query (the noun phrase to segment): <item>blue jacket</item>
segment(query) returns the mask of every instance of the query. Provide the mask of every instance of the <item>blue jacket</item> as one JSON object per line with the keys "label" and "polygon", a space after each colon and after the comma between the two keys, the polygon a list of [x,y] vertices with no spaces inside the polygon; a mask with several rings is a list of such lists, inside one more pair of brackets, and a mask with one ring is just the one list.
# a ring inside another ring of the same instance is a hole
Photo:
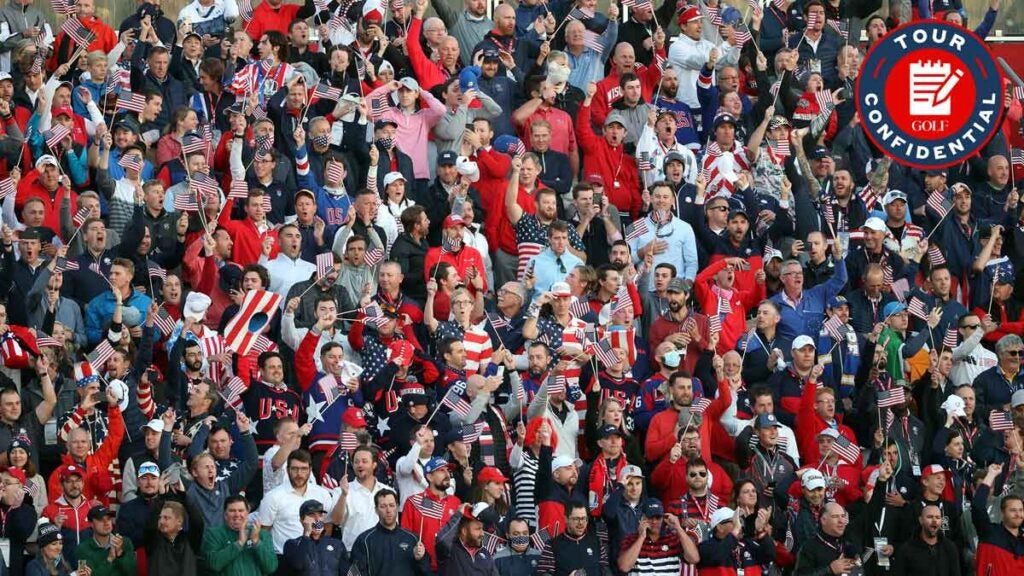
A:
{"label": "blue jacket", "polygon": [[419,560],[414,559],[413,550],[419,540],[417,535],[398,526],[393,529],[389,529],[379,524],[359,535],[353,545],[351,553],[351,560],[361,576],[430,576],[431,572],[431,561],[429,552]]}
{"label": "blue jacket", "polygon": [[845,287],[847,280],[847,271],[845,261],[839,260],[836,264],[835,274],[829,280],[822,284],[803,291],[802,295],[796,309],[783,298],[784,291],[777,294],[770,299],[779,305],[782,311],[782,318],[777,330],[781,335],[790,340],[795,339],[799,335],[807,335],[812,336],[820,332],[825,308],[830,300]]}
{"label": "blue jacket", "polygon": [[[540,557],[540,551],[532,547],[527,548],[526,552],[522,554],[514,552],[511,548],[506,546],[497,552],[494,557],[494,564],[499,576],[531,576],[536,572]],[[520,5],[525,6],[525,3]]]}
{"label": "blue jacket", "polygon": [[973,384],[976,395],[976,412],[987,415],[992,410],[1003,410],[1003,406],[1010,404],[1012,393],[1018,390],[1024,389],[1024,371],[1018,371],[1012,381],[1008,380],[1000,366],[996,365],[978,375]]}
{"label": "blue jacket", "polygon": [[[106,291],[92,299],[87,305],[86,324],[86,335],[90,345],[95,345],[103,339],[107,323],[112,316],[116,306],[112,291]],[[124,302],[123,306],[136,308],[144,319],[151,304],[151,298],[141,292],[133,291],[132,295]]]}
{"label": "blue jacket", "polygon": [[469,550],[457,536],[461,515],[452,515],[447,524],[442,527],[436,541],[436,551],[438,558],[438,576],[498,576],[493,556],[487,549],[482,547],[474,551]]}

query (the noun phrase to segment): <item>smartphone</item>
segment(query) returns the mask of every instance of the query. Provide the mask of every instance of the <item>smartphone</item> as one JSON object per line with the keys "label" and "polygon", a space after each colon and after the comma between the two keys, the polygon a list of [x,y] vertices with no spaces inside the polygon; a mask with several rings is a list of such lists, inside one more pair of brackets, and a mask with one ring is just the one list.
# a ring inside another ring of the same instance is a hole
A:
{"label": "smartphone", "polygon": [[77,568],[80,572],[84,569],[88,568],[88,564],[85,560],[79,559],[77,562]]}
{"label": "smartphone", "polygon": [[594,192],[593,197],[593,203],[598,206],[601,206],[603,203],[603,193],[601,192]]}

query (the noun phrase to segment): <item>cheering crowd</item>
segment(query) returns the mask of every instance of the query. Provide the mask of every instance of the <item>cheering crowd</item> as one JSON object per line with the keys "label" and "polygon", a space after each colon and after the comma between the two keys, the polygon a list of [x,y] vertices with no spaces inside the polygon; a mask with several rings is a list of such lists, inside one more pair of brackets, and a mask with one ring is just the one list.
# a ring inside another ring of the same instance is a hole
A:
{"label": "cheering crowd", "polygon": [[1024,280],[1024,220],[1016,181],[1024,179],[1023,90],[1007,79],[1002,125],[978,155],[947,170],[918,171],[885,156],[868,140],[853,100],[861,60],[875,42],[904,23],[929,19],[987,36],[999,17],[1000,0],[990,0],[982,22],[969,22],[960,0],[906,2],[873,0],[613,1],[602,13],[594,0],[389,0],[259,0],[193,0],[174,15],[144,0],[120,24],[98,18],[95,0],[53,0],[50,18],[31,0],[6,0],[0,18],[0,575],[677,576],[1024,575]]}

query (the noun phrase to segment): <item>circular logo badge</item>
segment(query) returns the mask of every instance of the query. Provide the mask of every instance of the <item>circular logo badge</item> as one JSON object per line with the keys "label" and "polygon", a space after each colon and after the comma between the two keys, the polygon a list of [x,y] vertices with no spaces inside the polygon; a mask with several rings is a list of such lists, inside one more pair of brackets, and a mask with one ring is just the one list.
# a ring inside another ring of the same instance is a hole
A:
{"label": "circular logo badge", "polygon": [[935,21],[911,23],[895,29],[875,44],[865,58],[857,79],[856,102],[862,127],[874,145],[898,162],[919,169],[940,169],[960,163],[977,153],[997,132],[1003,111],[1004,87],[1000,68],[984,43],[971,32],[957,25]]}

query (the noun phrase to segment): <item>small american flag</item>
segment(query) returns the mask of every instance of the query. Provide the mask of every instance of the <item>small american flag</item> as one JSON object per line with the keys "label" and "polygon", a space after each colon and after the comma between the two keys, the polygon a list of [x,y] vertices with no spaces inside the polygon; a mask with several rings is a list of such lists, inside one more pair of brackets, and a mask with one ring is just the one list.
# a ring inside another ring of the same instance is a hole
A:
{"label": "small american flag", "polygon": [[580,318],[591,312],[589,301],[577,296],[570,304],[570,312],[575,318]]}
{"label": "small american flag", "polygon": [[186,192],[183,192],[176,194],[173,200],[173,209],[180,212],[189,211],[199,211],[199,206],[197,200],[194,194]]}
{"label": "small american flag", "polygon": [[620,361],[614,350],[610,341],[606,339],[600,341],[593,347],[593,351],[597,358],[607,367],[611,367],[619,364]]}
{"label": "small american flag", "polygon": [[484,532],[482,540],[482,548],[486,549],[493,557],[498,547],[498,546],[506,542],[503,538],[497,536],[489,532]]}
{"label": "small american flag", "polygon": [[89,354],[85,357],[95,372],[99,373],[103,372],[107,363],[113,355],[115,351],[109,341],[105,339]]}
{"label": "small american flag", "polygon": [[257,135],[254,139],[254,155],[258,156],[267,154],[273,145],[270,135],[265,134],[263,135]]}
{"label": "small american flag", "polygon": [[96,39],[96,34],[87,28],[76,18],[68,18],[61,27],[61,30],[77,44],[82,47],[86,47]]}
{"label": "small american flag", "polygon": [[752,12],[756,12],[757,10],[761,9],[761,3],[757,0],[747,0],[747,4],[748,6]]}
{"label": "small american flag", "polygon": [[35,74],[41,74],[43,69],[43,62],[42,58],[36,57],[38,58],[34,58],[31,64],[29,73],[34,75]]}
{"label": "small american flag", "polygon": [[781,80],[775,82],[770,86],[769,91],[773,96],[777,97],[781,88]]}
{"label": "small american flag", "polygon": [[239,0],[238,3],[239,10],[239,14],[244,22],[248,22],[252,20],[254,16],[254,12],[252,2],[252,0]]}
{"label": "small american flag", "polygon": [[894,271],[892,266],[888,264],[884,264],[882,269],[883,275],[883,281],[885,285],[891,285],[894,281]]}
{"label": "small american flag", "polygon": [[148,275],[150,279],[155,279],[166,280],[167,276],[166,270],[158,265],[153,264],[148,267]]}
{"label": "small american flag", "polygon": [[325,168],[325,180],[328,182],[341,182],[343,178],[343,167],[342,163],[333,161],[327,161]]}
{"label": "small american flag", "polygon": [[604,46],[601,40],[601,36],[594,31],[584,30],[583,35],[583,42],[585,47],[590,49],[599,55],[603,55]]}
{"label": "small american flag", "polygon": [[243,179],[233,179],[230,185],[228,198],[233,199],[244,199],[248,197],[248,183]]}
{"label": "small american flag", "polygon": [[55,14],[64,15],[73,14],[77,12],[77,2],[66,0],[50,0]]}
{"label": "small american flag", "polygon": [[927,320],[928,316],[928,311],[925,310],[924,302],[916,296],[913,296],[910,300],[907,306],[907,312],[911,315],[923,320]]}
{"label": "small american flag", "polygon": [[846,331],[845,329],[846,325],[838,315],[833,315],[826,320],[823,325],[823,329],[828,333],[833,340],[838,341],[842,340],[845,336]]}
{"label": "small american flag", "polygon": [[264,335],[260,334],[257,338],[255,342],[252,347],[251,351],[255,352],[257,355],[270,350],[277,347],[271,340]]}
{"label": "small american flag", "polygon": [[711,25],[716,26],[722,26],[723,22],[718,8],[707,6],[706,9],[707,13],[707,17]]}
{"label": "small american flag", "polygon": [[574,7],[566,17],[566,21],[571,21],[576,20],[583,21],[593,19],[595,15],[594,11],[589,9]]}
{"label": "small american flag", "polygon": [[939,247],[933,244],[934,245],[929,246],[927,253],[930,265],[934,267],[941,266],[946,264],[946,259]]}
{"label": "small american flag", "polygon": [[905,302],[905,295],[908,290],[909,292],[909,282],[905,277],[895,281],[889,286],[894,297],[901,302]]}
{"label": "small american flag", "polygon": [[187,134],[181,138],[181,148],[183,154],[190,154],[198,152],[205,152],[208,143],[199,135]]}
{"label": "small american flag", "polygon": [[486,315],[488,320],[493,328],[496,330],[509,328],[510,326],[509,322],[503,318],[501,314],[497,313],[487,312]]}
{"label": "small american flag", "polygon": [[443,516],[443,506],[438,502],[426,497],[422,493],[413,497],[413,503],[423,516],[436,520],[441,520]]}
{"label": "small american flag", "polygon": [[76,271],[80,269],[78,262],[72,261],[62,257],[58,257],[55,264],[56,270],[60,272],[71,271]]}
{"label": "small american flag", "polygon": [[51,129],[44,132],[43,134],[46,144],[51,150],[56,148],[72,133],[68,128],[61,124],[56,124]]}
{"label": "small american flag", "polygon": [[849,37],[848,22],[829,19],[826,22],[829,27],[830,27],[846,41],[850,38]]}
{"label": "small american flag", "polygon": [[1024,168],[1024,150],[1016,150],[1011,150],[1011,163],[1014,168]]}
{"label": "small american flag", "polygon": [[46,347],[56,347],[60,348],[64,347],[64,344],[54,338],[47,336],[42,336],[37,338],[37,345],[39,348]]}
{"label": "small american flag", "polygon": [[265,214],[269,214],[272,210],[272,203],[269,194],[263,194],[261,197],[261,203],[262,209]]}
{"label": "small american flag", "polygon": [[855,463],[860,455],[860,448],[840,433],[839,437],[834,440],[832,448],[833,452],[835,452],[837,456],[851,464]]}
{"label": "small american flag", "polygon": [[192,174],[190,182],[190,189],[195,191],[203,197],[215,196],[219,196],[219,190],[216,181],[212,178],[205,174],[200,172],[197,172]]}
{"label": "small american flag", "polygon": [[958,344],[958,331],[956,327],[949,327],[946,331],[943,338],[942,345],[947,348],[952,349],[956,348]]}
{"label": "small american flag", "polygon": [[343,451],[350,452],[354,450],[359,446],[358,438],[353,432],[342,432],[340,436],[339,446]]}
{"label": "small american flag", "polygon": [[929,208],[930,208],[938,214],[940,218],[944,218],[952,207],[951,202],[946,198],[943,192],[934,191],[929,197],[926,203]]}
{"label": "small american flag", "polygon": [[462,241],[458,238],[453,238],[446,235],[442,237],[441,254],[457,253],[462,247]]}
{"label": "small american flag", "polygon": [[127,170],[133,170],[136,172],[141,172],[143,168],[143,160],[141,156],[132,152],[131,154],[123,154],[118,161],[118,165]]}
{"label": "small american flag", "polygon": [[1014,426],[1012,418],[1008,411],[1001,411],[991,410],[989,418],[990,429],[995,432],[1000,432],[1013,430]]}
{"label": "small american flag", "polygon": [[524,143],[518,138],[514,138],[510,143],[505,153],[507,153],[515,158],[519,157],[526,153],[526,149]]}
{"label": "small american flag", "polygon": [[339,385],[338,379],[332,374],[327,374],[318,380],[318,385],[323,393],[328,406],[333,405],[344,393],[344,392]]}
{"label": "small american flag", "polygon": [[0,180],[0,199],[8,197],[16,192],[16,188],[14,184],[12,179],[8,177]]}
{"label": "small american flag", "polygon": [[703,397],[699,397],[692,400],[689,410],[691,414],[704,414],[707,409],[712,403],[710,399]]}
{"label": "small american flag", "polygon": [[332,271],[334,267],[334,257],[333,252],[325,252],[316,256],[317,276],[320,278],[324,277]]}
{"label": "small american flag", "polygon": [[613,299],[612,314],[616,314],[627,309],[632,308],[632,300],[625,284],[620,285],[616,294]]}
{"label": "small american flag", "polygon": [[462,427],[462,439],[465,444],[473,444],[479,440],[483,429],[483,423],[481,422],[467,425]]}
{"label": "small american flag", "polygon": [[384,250],[378,246],[364,252],[364,263],[368,266],[374,266],[382,261],[384,257]]}
{"label": "small american flag", "polygon": [[548,394],[565,394],[567,383],[564,375],[560,375],[550,374],[547,379],[545,384]]}
{"label": "small american flag", "polygon": [[89,218],[91,213],[91,209],[87,207],[83,207],[78,209],[72,218],[73,224],[76,228],[81,228]]}
{"label": "small american flag", "polygon": [[122,90],[117,100],[115,108],[118,110],[124,110],[137,113],[141,113],[144,109],[146,104],[146,98],[144,94],[138,93],[133,93],[127,90]]}
{"label": "small american flag", "polygon": [[449,408],[454,413],[461,417],[467,416],[471,410],[471,405],[463,399],[455,388],[450,388],[443,398],[441,404]]}
{"label": "small american flag", "polygon": [[885,390],[879,390],[877,393],[877,399],[876,404],[878,408],[886,408],[900,406],[905,403],[905,394],[903,386],[895,386]]}
{"label": "small american flag", "polygon": [[870,210],[878,200],[878,196],[870,186],[865,186],[858,192],[858,196],[864,204],[867,210]]}
{"label": "small american flag", "polygon": [[548,542],[551,538],[548,528],[544,528],[539,530],[530,536],[531,545],[538,550],[543,550]]}
{"label": "small american flag", "polygon": [[808,13],[806,24],[807,29],[812,29],[817,27],[819,23],[819,14],[816,12]]}
{"label": "small american flag", "polygon": [[769,144],[773,149],[778,156],[785,158],[791,156],[791,150],[789,141],[785,139],[778,140],[769,140]]}
{"label": "small american flag", "polygon": [[638,170],[644,171],[648,171],[653,170],[653,165],[651,161],[650,154],[647,150],[639,153],[637,160],[637,164]]}
{"label": "small american flag", "polygon": [[177,322],[170,314],[167,310],[162,307],[158,310],[156,317],[154,319],[154,323],[162,335],[169,336],[172,332]]}
{"label": "small american flag", "polygon": [[240,395],[245,392],[247,388],[243,380],[237,376],[233,376],[225,384],[220,393],[226,404],[234,410],[238,411],[242,409],[243,403]]}
{"label": "small american flag", "polygon": [[1020,100],[1024,100],[1024,86],[1017,85],[1014,89],[1014,95],[1015,99]]}
{"label": "small american flag", "polygon": [[114,69],[111,76],[108,80],[108,83],[105,91],[107,95],[112,94],[118,89],[127,90],[130,86],[130,71],[126,68],[118,67],[115,71]]}
{"label": "small american flag", "polygon": [[634,222],[630,230],[626,236],[626,241],[631,242],[647,234],[649,231],[646,218],[642,218]]}
{"label": "small american flag", "polygon": [[715,314],[710,314],[708,317],[708,326],[709,332],[714,333],[719,333],[721,329],[721,321],[720,317],[717,313]]}
{"label": "small american flag", "polygon": [[752,42],[753,38],[752,34],[748,28],[745,25],[736,27],[734,35],[736,46],[743,47],[747,42]]}
{"label": "small american flag", "polygon": [[815,93],[815,97],[820,111],[824,111],[828,106],[833,105],[834,102],[832,93],[828,89],[823,87],[823,88]]}
{"label": "small american flag", "polygon": [[340,99],[342,92],[340,88],[332,87],[321,81],[315,88],[312,94],[312,98],[318,98],[336,102]]}
{"label": "small american flag", "polygon": [[381,93],[372,98],[370,104],[370,111],[371,119],[377,119],[389,110],[390,106],[387,99],[388,97],[386,93]]}

